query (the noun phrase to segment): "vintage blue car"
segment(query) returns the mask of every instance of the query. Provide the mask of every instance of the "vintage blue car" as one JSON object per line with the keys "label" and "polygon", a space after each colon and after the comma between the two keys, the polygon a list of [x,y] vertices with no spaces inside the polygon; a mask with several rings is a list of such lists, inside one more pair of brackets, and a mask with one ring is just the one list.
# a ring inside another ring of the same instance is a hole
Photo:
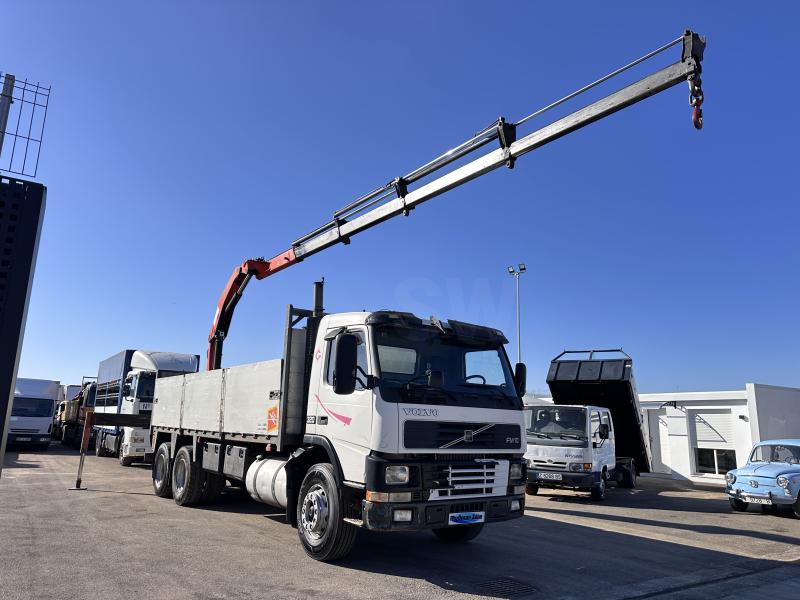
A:
{"label": "vintage blue car", "polygon": [[755,445],[746,464],[742,467],[729,471],[726,475],[727,491],[732,509],[736,511],[745,511],[750,504],[759,504],[764,512],[774,511],[778,505],[790,506],[795,516],[800,519],[800,452],[800,439],[782,439],[761,442]]}

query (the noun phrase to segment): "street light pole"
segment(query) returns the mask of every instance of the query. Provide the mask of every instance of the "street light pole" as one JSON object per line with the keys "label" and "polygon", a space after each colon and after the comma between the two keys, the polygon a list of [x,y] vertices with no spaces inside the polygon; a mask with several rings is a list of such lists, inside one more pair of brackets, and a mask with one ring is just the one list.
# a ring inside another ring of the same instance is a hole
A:
{"label": "street light pole", "polygon": [[517,362],[521,364],[521,315],[520,292],[520,276],[527,271],[524,263],[519,263],[517,269],[510,265],[507,270],[509,274],[515,277],[516,281],[516,319],[517,341]]}

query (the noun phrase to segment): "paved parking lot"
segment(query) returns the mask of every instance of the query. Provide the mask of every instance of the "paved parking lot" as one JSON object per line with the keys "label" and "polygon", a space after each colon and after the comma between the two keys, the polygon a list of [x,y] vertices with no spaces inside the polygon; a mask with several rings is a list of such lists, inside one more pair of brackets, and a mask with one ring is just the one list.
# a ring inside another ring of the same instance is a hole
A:
{"label": "paved parking lot", "polygon": [[362,532],[351,556],[337,564],[320,564],[305,557],[294,532],[276,512],[231,488],[216,505],[187,509],[153,496],[147,467],[122,468],[114,459],[88,457],[84,479],[89,491],[72,491],[78,454],[54,444],[48,453],[9,452],[0,485],[0,599],[17,599],[133,597],[183,599],[327,598],[338,599],[415,598],[717,598],[796,597],[800,584],[800,521],[784,516],[731,513],[721,491],[690,488],[664,480],[642,479],[637,490],[611,489],[604,504],[567,492],[544,493],[527,499],[526,516],[513,522],[487,527],[477,540],[465,546],[445,546],[428,533],[384,535]]}

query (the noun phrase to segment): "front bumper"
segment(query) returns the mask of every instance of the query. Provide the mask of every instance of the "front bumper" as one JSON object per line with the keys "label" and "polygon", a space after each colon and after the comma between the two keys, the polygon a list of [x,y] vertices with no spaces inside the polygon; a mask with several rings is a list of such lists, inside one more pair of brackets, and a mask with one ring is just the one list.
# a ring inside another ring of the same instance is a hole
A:
{"label": "front bumper", "polygon": [[727,487],[727,491],[729,498],[739,500],[750,503],[768,505],[789,505],[794,504],[797,500],[797,496],[784,493],[783,488],[777,486],[769,490],[753,491],[747,489]]}
{"label": "front bumper", "polygon": [[7,445],[11,446],[14,445],[20,446],[25,445],[48,445],[51,441],[50,435],[47,433],[43,434],[39,433],[34,434],[28,433],[9,433],[7,437]]}
{"label": "front bumper", "polygon": [[[363,526],[367,529],[381,531],[415,531],[438,528],[449,527],[449,514],[467,512],[484,512],[484,523],[500,522],[523,516],[525,505],[524,495],[510,495],[502,497],[464,499],[459,501],[437,501],[424,503],[380,503],[363,500],[362,505]],[[396,522],[393,518],[394,510],[412,510],[411,522]],[[516,510],[511,510],[511,504],[516,501],[520,507]]]}
{"label": "front bumper", "polygon": [[[578,473],[566,471],[538,471],[529,467],[527,478],[528,483],[544,487],[579,489],[589,489],[595,484],[599,482],[600,477],[600,473],[588,473],[582,472]],[[555,480],[541,477],[554,474],[561,475],[561,480]]]}

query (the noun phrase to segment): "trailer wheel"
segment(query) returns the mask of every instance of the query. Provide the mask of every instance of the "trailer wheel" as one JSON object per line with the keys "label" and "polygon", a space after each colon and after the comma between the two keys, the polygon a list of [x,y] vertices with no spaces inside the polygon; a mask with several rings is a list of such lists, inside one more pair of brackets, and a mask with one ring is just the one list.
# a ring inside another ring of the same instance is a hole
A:
{"label": "trailer wheel", "polygon": [[197,503],[202,492],[202,475],[200,464],[193,460],[193,454],[190,446],[183,446],[178,451],[175,457],[172,467],[172,475],[171,479],[172,483],[173,499],[179,506],[189,506]]}
{"label": "trailer wheel", "polygon": [[298,535],[305,551],[311,557],[320,561],[332,561],[346,556],[351,550],[355,540],[357,528],[343,520],[343,510],[333,466],[328,463],[317,463],[307,472],[300,489],[297,508]]}
{"label": "trailer wheel", "polygon": [[537,495],[539,491],[539,486],[535,484],[529,483],[528,483],[525,488],[526,494],[533,495]]}
{"label": "trailer wheel", "polygon": [[466,543],[476,538],[482,531],[484,524],[479,524],[455,526],[443,528],[437,528],[432,530],[435,536],[441,540],[450,543],[456,543],[461,544]]}
{"label": "trailer wheel", "polygon": [[157,450],[153,463],[152,474],[153,484],[155,495],[162,498],[168,498],[172,497],[172,492],[171,471],[172,465],[170,457],[171,451],[171,444],[166,442],[161,444]]}

